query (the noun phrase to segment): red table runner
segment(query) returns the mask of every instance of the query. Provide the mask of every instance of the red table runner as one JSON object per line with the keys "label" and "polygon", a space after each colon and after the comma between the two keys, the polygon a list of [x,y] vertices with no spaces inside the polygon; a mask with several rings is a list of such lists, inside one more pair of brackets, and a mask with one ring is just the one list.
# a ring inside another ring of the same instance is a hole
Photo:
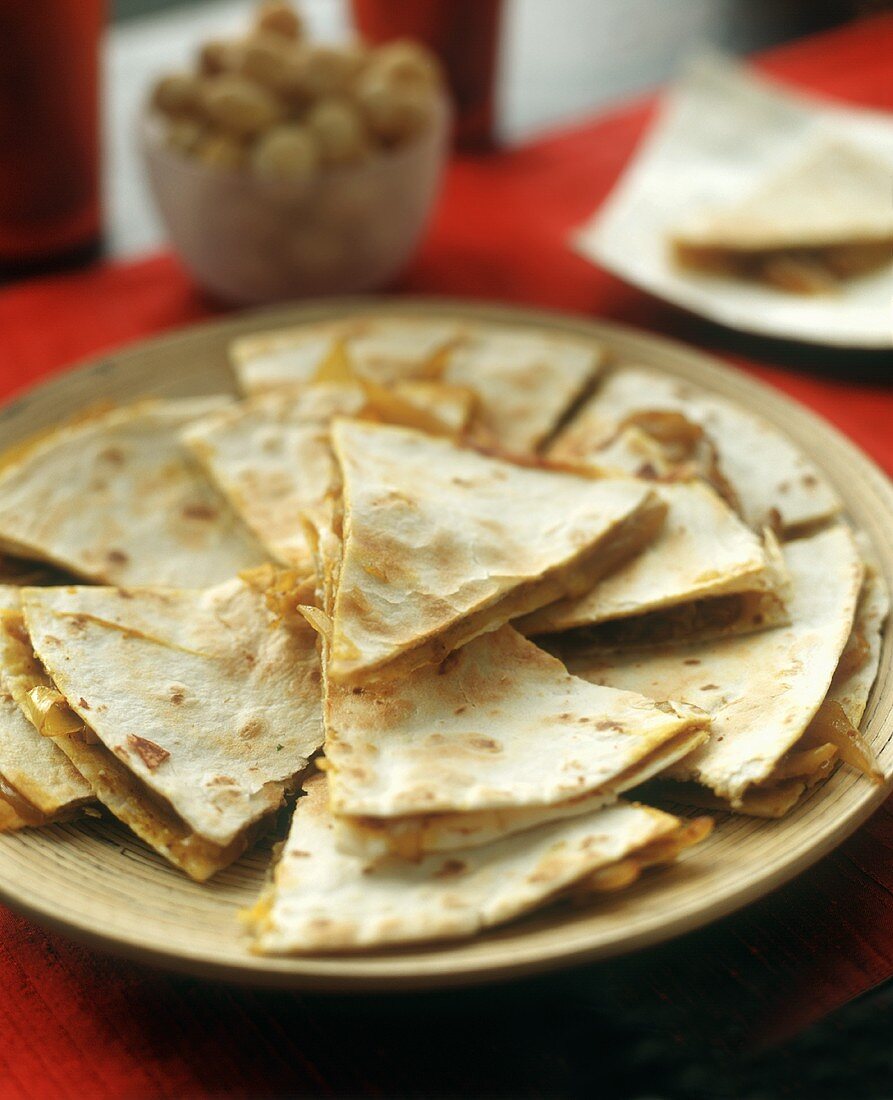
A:
{"label": "red table runner", "polygon": [[[376,1018],[414,1024],[413,1012],[353,1009],[353,1004],[239,990],[166,975],[87,952],[0,909],[0,1098],[267,1095],[283,1091],[377,1095],[404,1092],[413,1081],[434,1080],[431,1092],[487,1091],[486,1080],[432,1055],[429,1041],[405,1053],[406,1032],[393,1036],[390,1052]],[[397,290],[510,301],[623,320],[706,347],[784,390],[834,422],[888,471],[893,470],[893,395],[883,371],[893,370],[892,355],[821,352],[738,336],[664,306],[590,265],[567,249],[567,236],[611,190],[655,109],[650,99],[514,150],[452,163],[439,210],[426,242]],[[893,863],[893,809],[888,805],[844,847],[789,887],[711,929],[592,973],[595,987],[609,979],[697,1012],[698,1003],[775,1036],[793,1030],[893,974]],[[90,354],[212,315],[216,309],[192,284],[174,257],[163,255],[134,263],[105,265],[80,273],[20,285],[0,293],[0,396],[7,396]],[[893,16],[883,16],[772,51],[757,60],[764,72],[855,104],[893,111]],[[515,1095],[533,1095],[530,1078],[520,1074]],[[358,1063],[361,1056],[380,1070],[387,1085]],[[336,1040],[346,1016],[352,1044]],[[461,1041],[476,1042],[474,1026]],[[515,1051],[515,1069],[526,1064]]]}

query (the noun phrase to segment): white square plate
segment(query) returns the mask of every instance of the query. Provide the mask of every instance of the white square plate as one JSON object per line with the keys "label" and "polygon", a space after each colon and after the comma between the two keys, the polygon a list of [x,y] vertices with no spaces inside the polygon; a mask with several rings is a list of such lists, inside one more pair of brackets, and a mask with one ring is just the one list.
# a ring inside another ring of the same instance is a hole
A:
{"label": "white square plate", "polygon": [[720,56],[702,58],[691,64],[667,98],[661,114],[640,147],[636,157],[603,207],[572,238],[578,251],[619,276],[661,298],[717,322],[752,333],[840,347],[893,348],[893,263],[868,276],[850,280],[838,295],[802,296],[735,279],[681,271],[672,263],[666,243],[668,234],[696,210],[735,203],[819,140],[830,135],[891,161],[891,203],[893,203],[893,116],[845,107],[790,91]]}

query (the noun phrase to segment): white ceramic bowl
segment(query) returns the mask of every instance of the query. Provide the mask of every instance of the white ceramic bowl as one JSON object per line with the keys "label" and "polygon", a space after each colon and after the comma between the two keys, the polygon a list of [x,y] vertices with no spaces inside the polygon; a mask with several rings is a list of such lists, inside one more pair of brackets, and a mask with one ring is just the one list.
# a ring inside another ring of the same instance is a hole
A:
{"label": "white ceramic bowl", "polygon": [[405,146],[377,153],[357,166],[325,169],[306,185],[261,180],[248,171],[211,167],[166,145],[163,119],[147,110],[142,127],[143,149],[152,193],[174,248],[195,278],[216,295],[232,303],[254,304],[325,295],[356,293],[377,289],[389,283],[409,261],[424,229],[439,188],[448,145],[449,108],[445,99],[436,112],[432,125]]}

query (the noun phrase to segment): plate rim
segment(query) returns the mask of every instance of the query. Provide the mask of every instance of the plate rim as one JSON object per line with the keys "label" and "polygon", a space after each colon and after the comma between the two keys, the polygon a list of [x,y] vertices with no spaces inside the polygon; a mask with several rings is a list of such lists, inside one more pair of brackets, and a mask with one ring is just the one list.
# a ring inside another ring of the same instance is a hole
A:
{"label": "plate rim", "polygon": [[[274,957],[245,955],[243,959],[215,959],[199,952],[171,951],[132,936],[103,932],[30,899],[29,892],[0,880],[0,901],[40,925],[98,950],[170,970],[247,985],[339,992],[374,992],[455,987],[512,980],[630,953],[694,931],[737,910],[785,884],[840,845],[880,806],[893,788],[893,774],[883,786],[865,789],[846,815],[797,858],[777,866],[771,874],[738,884],[713,904],[646,927],[634,935],[604,943],[539,946],[537,955],[492,962],[473,960],[452,967],[448,961],[450,943],[413,945],[388,953]],[[222,345],[239,335],[360,312],[385,315],[434,314],[558,329],[605,341],[622,359],[639,348],[663,361],[651,366],[672,373],[668,357],[698,374],[698,382],[727,396],[727,389],[766,399],[758,414],[787,435],[779,420],[790,414],[806,428],[831,438],[868,477],[873,492],[882,500],[887,520],[893,520],[893,484],[879,465],[836,427],[788,395],[724,362],[721,358],[669,337],[611,321],[527,306],[425,296],[355,296],[256,309],[177,328],[88,357],[16,394],[0,407],[0,423],[42,396],[77,396],[78,390],[97,373],[115,369],[116,360],[133,361],[216,340]],[[884,724],[893,736],[893,689],[885,701],[872,692],[870,720]],[[891,632],[887,632],[879,675],[893,660]],[[824,463],[809,449],[809,456],[824,470]],[[418,965],[406,971],[407,955]],[[419,965],[419,954],[430,961]]]}

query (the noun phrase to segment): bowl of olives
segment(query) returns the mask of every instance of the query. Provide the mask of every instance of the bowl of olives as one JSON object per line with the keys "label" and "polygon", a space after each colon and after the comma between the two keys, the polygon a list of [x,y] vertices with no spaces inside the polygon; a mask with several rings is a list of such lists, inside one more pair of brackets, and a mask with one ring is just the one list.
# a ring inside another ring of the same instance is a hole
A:
{"label": "bowl of olives", "polygon": [[151,191],[172,243],[194,278],[217,296],[232,303],[255,304],[322,295],[366,292],[388,285],[408,262],[420,239],[437,196],[448,146],[450,110],[438,62],[421,44],[402,39],[371,49],[360,43],[328,45],[309,42],[299,15],[289,4],[275,0],[260,7],[253,27],[244,38],[203,43],[193,71],[165,75],[153,87],[142,121],[142,140]]}

